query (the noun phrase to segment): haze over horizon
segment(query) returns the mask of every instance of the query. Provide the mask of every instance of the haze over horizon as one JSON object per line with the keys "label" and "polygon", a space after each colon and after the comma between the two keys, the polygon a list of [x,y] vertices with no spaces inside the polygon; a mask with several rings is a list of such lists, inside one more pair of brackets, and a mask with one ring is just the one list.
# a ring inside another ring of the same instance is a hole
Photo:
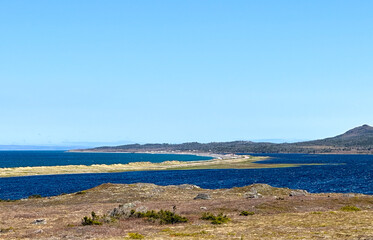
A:
{"label": "haze over horizon", "polygon": [[372,102],[373,76],[373,16],[371,12],[373,2],[331,1],[215,1],[190,1],[186,2],[164,1],[66,1],[61,2],[16,0],[0,2],[0,29],[1,35],[0,54],[0,145],[60,145],[64,143],[118,143],[125,142],[150,143],[213,142],[241,140],[279,139],[283,141],[313,140],[338,135],[352,128],[366,124],[373,125],[373,112],[369,110]]}

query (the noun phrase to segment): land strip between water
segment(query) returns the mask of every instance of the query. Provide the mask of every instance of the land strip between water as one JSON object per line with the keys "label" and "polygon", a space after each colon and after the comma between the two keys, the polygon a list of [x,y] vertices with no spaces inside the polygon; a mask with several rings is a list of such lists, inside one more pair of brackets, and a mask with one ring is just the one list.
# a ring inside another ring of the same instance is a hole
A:
{"label": "land strip between water", "polygon": [[133,162],[126,164],[114,164],[108,165],[104,164],[84,165],[49,166],[24,167],[6,168],[0,168],[0,177],[14,177],[21,176],[44,175],[68,174],[89,173],[106,173],[115,172],[138,171],[149,171],[172,170],[187,170],[210,169],[248,169],[271,168],[296,167],[307,165],[320,165],[318,164],[267,164],[262,162],[270,158],[266,157],[262,157],[243,155],[228,155],[230,156],[221,157],[210,160],[190,161],[165,161],[160,163],[142,162]]}

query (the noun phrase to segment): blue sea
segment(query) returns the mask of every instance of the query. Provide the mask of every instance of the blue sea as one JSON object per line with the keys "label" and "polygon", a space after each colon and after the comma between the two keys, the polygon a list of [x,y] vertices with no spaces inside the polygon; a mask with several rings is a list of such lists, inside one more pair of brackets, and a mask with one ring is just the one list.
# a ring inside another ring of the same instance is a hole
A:
{"label": "blue sea", "polygon": [[169,154],[153,154],[131,153],[92,153],[57,151],[0,151],[0,168],[23,167],[46,166],[69,165],[81,165],[104,164],[126,164],[130,162],[160,162],[174,160],[184,161],[207,160],[212,158],[210,157],[199,156],[193,155]]}
{"label": "blue sea", "polygon": [[[151,171],[114,173],[58,175],[0,178],[0,199],[16,199],[25,198],[34,194],[39,194],[43,196],[50,196],[79,191],[94,187],[103,183],[130,183],[143,182],[161,185],[180,184],[188,183],[211,189],[238,187],[258,183],[266,183],[276,187],[285,187],[297,189],[304,189],[310,192],[351,192],[369,194],[373,194],[373,155],[318,155],[296,154],[259,154],[263,156],[270,156],[271,160],[266,160],[265,163],[321,163],[325,165],[304,166],[289,168],[257,169],[235,169],[201,170]],[[186,161],[206,158],[197,156],[145,154],[83,153],[43,152],[0,152],[0,167],[19,166],[39,166],[44,165],[97,164],[126,163],[130,161],[147,161],[156,162],[168,160],[181,160]],[[58,154],[60,158],[54,158],[52,154]],[[70,162],[66,163],[67,158]]]}

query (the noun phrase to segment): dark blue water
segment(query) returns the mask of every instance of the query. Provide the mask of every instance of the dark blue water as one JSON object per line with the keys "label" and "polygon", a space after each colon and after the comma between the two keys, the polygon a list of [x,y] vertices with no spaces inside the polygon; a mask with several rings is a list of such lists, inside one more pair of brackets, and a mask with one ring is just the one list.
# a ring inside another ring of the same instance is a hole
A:
{"label": "dark blue water", "polygon": [[203,160],[211,159],[211,157],[207,157],[192,155],[168,154],[152,154],[130,153],[83,153],[59,151],[0,151],[0,168],[35,166],[46,166],[69,165],[81,165],[104,164],[116,164],[120,163],[125,164],[131,162],[160,162],[174,160],[184,161]]}
{"label": "dark blue water", "polygon": [[33,194],[39,194],[43,196],[48,196],[57,195],[63,193],[70,193],[94,187],[100,184],[109,182],[114,183],[131,183],[142,182],[153,183],[161,185],[180,184],[186,183],[199,185],[204,188],[212,188],[210,189],[238,187],[248,185],[255,183],[266,183],[276,187],[285,187],[303,189],[313,192],[352,192],[368,194],[373,194],[373,155],[314,155],[292,154],[268,154],[274,158],[264,163],[324,163],[328,165],[306,166],[291,168],[255,169],[246,169],[202,170],[154,171],[92,174],[60,175],[48,176],[40,176],[5,178],[0,179],[0,198],[5,199],[18,199],[26,197]]}

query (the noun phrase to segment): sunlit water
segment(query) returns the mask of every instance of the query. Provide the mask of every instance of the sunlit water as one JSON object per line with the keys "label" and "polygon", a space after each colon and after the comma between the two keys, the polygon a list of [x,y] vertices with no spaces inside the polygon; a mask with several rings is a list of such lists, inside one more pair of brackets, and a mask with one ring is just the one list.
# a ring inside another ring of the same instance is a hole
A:
{"label": "sunlit water", "polygon": [[158,171],[125,172],[119,173],[81,174],[39,176],[4,178],[0,178],[0,199],[19,199],[35,194],[39,194],[43,196],[51,196],[63,193],[71,193],[94,187],[103,183],[132,183],[141,182],[152,183],[160,185],[181,184],[188,183],[211,189],[238,187],[248,185],[255,183],[266,183],[276,187],[286,187],[307,190],[311,192],[352,192],[368,194],[373,194],[373,155],[314,155],[292,154],[262,154],[272,156],[272,159],[264,162],[267,163],[322,163],[326,165],[294,167],[294,168],[252,169],[196,170]]}
{"label": "sunlit water", "polygon": [[207,157],[192,155],[168,154],[154,154],[132,153],[82,153],[76,152],[54,151],[0,151],[0,168],[8,167],[43,166],[72,165],[81,165],[104,164],[119,164],[117,163],[125,164],[131,162],[160,162],[174,160],[185,161],[204,160],[211,159],[211,157]]}

